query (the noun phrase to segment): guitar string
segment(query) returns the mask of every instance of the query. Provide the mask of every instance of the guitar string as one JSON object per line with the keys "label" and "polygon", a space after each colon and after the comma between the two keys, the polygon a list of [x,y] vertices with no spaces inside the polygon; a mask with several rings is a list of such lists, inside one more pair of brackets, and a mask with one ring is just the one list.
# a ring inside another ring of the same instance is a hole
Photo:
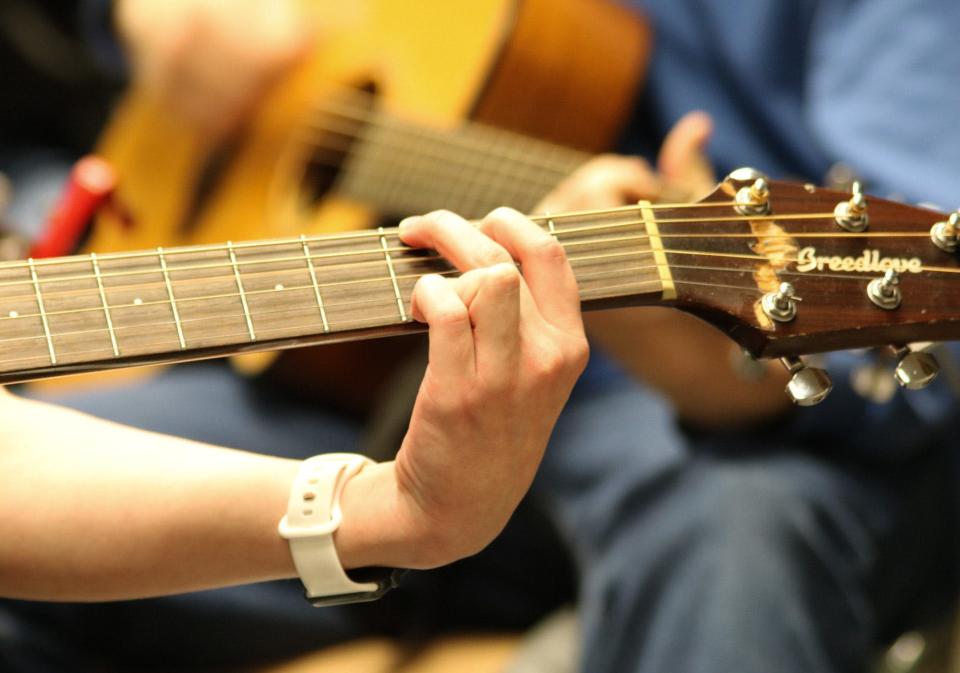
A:
{"label": "guitar string", "polygon": [[[418,141],[440,139],[448,146],[457,147],[471,154],[486,153],[499,158],[520,160],[534,168],[562,173],[555,162],[542,159],[542,152],[569,153],[587,158],[591,155],[559,145],[474,122],[467,121],[468,125],[447,131],[419,125],[405,120],[395,115],[381,112],[375,107],[349,104],[332,99],[323,99],[310,110],[315,114],[334,114],[370,127],[388,127],[409,135]],[[524,146],[524,151],[513,153],[505,149],[495,150],[497,142],[491,142],[491,137],[508,144],[518,143]],[[487,141],[468,136],[472,132],[487,136]],[[301,128],[318,128],[315,123],[308,120]],[[373,96],[363,93],[372,101]],[[530,150],[535,147],[539,152]]]}
{"label": "guitar string", "polygon": [[[313,284],[300,286],[226,293],[193,297],[183,297],[176,299],[177,303],[185,303],[239,297],[243,294],[248,296],[298,290],[314,290]],[[754,267],[714,267],[698,265],[668,264],[669,268],[734,273],[754,273],[758,270]],[[775,272],[775,276],[788,275],[808,278],[815,277],[827,277],[854,280],[869,280],[875,276],[850,274],[846,275],[799,272],[793,272],[782,269]],[[598,255],[592,255],[570,258],[571,263],[623,257],[654,254],[652,250],[628,251]],[[655,263],[639,267],[620,268],[592,274],[581,274],[577,276],[580,281],[599,276],[625,273],[632,270],[660,268],[665,265]],[[761,255],[734,254],[691,251],[671,251],[666,252],[682,254],[754,259],[767,263],[767,258]],[[363,283],[392,281],[393,277],[381,276],[380,277],[359,279],[337,283],[328,283],[322,286],[328,289],[333,286],[352,285]],[[103,311],[103,305],[94,307],[57,311],[45,311],[45,315],[50,316]],[[675,278],[674,283],[698,284],[719,287],[732,287],[741,291],[763,292],[755,287],[732,286],[715,283],[700,283]],[[110,310],[143,306],[173,304],[170,300],[157,301],[109,306]],[[357,303],[364,303],[368,300],[352,300],[333,304],[325,301],[325,307],[348,306]],[[2,317],[0,320],[15,320],[40,317],[41,313]],[[303,273],[303,267],[265,272],[274,276],[278,273],[290,272]],[[406,280],[419,278],[422,273],[395,276],[396,278]],[[433,271],[442,275],[455,275],[460,272],[455,270]],[[159,286],[160,283],[139,284],[133,287]],[[108,289],[114,291],[130,288],[123,286],[116,286]],[[795,258],[785,258],[781,261],[788,263],[796,262]],[[189,280],[210,282],[210,278]],[[393,304],[393,299],[385,301],[387,305]],[[432,260],[443,260],[439,256]],[[315,309],[310,301],[311,306],[309,310]],[[608,288],[599,288],[599,292]],[[27,300],[27,295],[20,296]],[[228,314],[235,316],[240,314]]]}
{"label": "guitar string", "polygon": [[[234,243],[233,248],[237,250],[288,245],[299,246],[305,241],[309,243],[330,243],[338,241],[365,239],[378,241],[383,236],[393,237],[399,235],[396,227],[383,229],[382,233],[377,230],[368,230],[331,235],[321,235],[310,237]],[[768,221],[832,219],[834,214],[819,213],[815,214],[794,214],[744,217],[724,216],[697,218],[668,218],[653,220],[654,224],[712,224],[720,222],[755,222]],[[591,232],[647,224],[646,220],[642,218],[624,222],[602,223],[592,223],[578,227],[570,227],[556,230],[557,234]],[[855,237],[921,237],[929,235],[923,232],[835,232],[823,235],[836,238]],[[228,250],[224,244],[164,249],[164,256],[208,253],[223,253]],[[98,261],[102,262],[159,256],[156,250],[98,254]],[[34,267],[76,264],[87,261],[81,255],[81,259],[64,258],[42,259],[31,261]],[[547,215],[533,216],[529,219],[542,224],[570,218],[587,216],[590,211],[575,214]],[[14,261],[0,264],[0,272],[7,270],[29,270],[31,262]],[[636,206],[595,211],[599,215],[636,211]],[[332,254],[343,256],[367,254],[371,251],[352,251]],[[768,235],[772,237],[792,235],[787,233]],[[701,236],[710,239],[710,233]],[[694,237],[698,234],[682,234]]]}
{"label": "guitar string", "polygon": [[[386,155],[390,159],[382,163],[388,166],[403,167],[409,165],[410,161],[429,160],[431,166],[438,166],[434,173],[442,174],[449,164],[455,164],[477,175],[495,174],[520,180],[540,189],[549,189],[575,169],[572,159],[569,166],[545,164],[534,171],[519,164],[523,156],[508,152],[495,152],[492,147],[483,148],[487,156],[450,153],[446,147],[432,146],[428,142],[445,143],[449,138],[437,132],[436,137],[420,138],[410,138],[409,142],[397,141],[387,136],[356,132],[347,126],[328,121],[323,124],[310,124],[311,131],[319,131],[350,139],[352,142],[340,142],[328,137],[321,144],[314,139],[293,138],[301,144],[300,150],[333,152],[344,155],[343,161],[327,163],[331,167],[341,167],[348,168],[350,160],[365,151]],[[380,124],[380,128],[404,132],[404,128],[399,125]],[[499,161],[498,165],[493,166],[493,160]],[[308,160],[312,161],[315,155],[311,155]]]}
{"label": "guitar string", "polygon": [[[348,302],[325,302],[325,308],[351,307],[355,305],[368,304],[383,306],[395,306],[395,299],[392,295],[389,299],[380,298],[363,300],[352,300]],[[314,314],[317,308],[315,302],[309,301],[305,305],[281,309],[257,311],[251,314],[254,318],[274,314],[296,312],[303,314]],[[227,318],[243,319],[244,313],[232,311],[227,313],[212,314],[194,318],[183,318],[178,322],[182,325],[213,320],[220,321]],[[163,321],[159,322],[140,323],[135,325],[117,325],[114,330],[139,329],[176,326],[177,321]],[[53,338],[107,332],[106,328],[91,329],[52,333]],[[113,305],[110,309],[117,309],[147,306],[162,306],[170,304],[167,299],[136,304]],[[45,339],[44,335],[0,339],[0,344],[24,340]],[[312,284],[298,287],[286,287],[279,291],[312,291]],[[456,275],[459,271],[453,270],[437,272],[437,275],[446,276]],[[590,278],[606,276],[613,272],[599,272],[595,274],[589,274]],[[215,298],[239,297],[239,293],[226,293]],[[638,271],[652,267],[647,265],[632,268]],[[39,313],[21,317],[40,317]],[[97,310],[90,308],[77,311],[77,312]],[[410,303],[408,298],[404,303]]]}
{"label": "guitar string", "polygon": [[[561,243],[567,248],[623,242],[648,240],[652,238],[689,240],[694,239],[748,239],[781,241],[787,246],[786,238],[869,238],[873,237],[898,238],[927,237],[927,233],[907,232],[868,232],[843,234],[812,232],[789,232],[769,234],[740,233],[703,234],[684,232],[678,233],[642,234],[609,238],[566,240]],[[308,260],[339,259],[348,257],[379,256],[385,252],[407,254],[416,250],[405,246],[346,252],[311,254]],[[308,257],[302,254],[289,256],[260,259],[238,259],[236,267],[248,267],[286,262],[306,262]],[[168,267],[170,273],[234,268],[233,262],[212,262],[204,264],[186,264]],[[99,275],[104,279],[162,273],[160,268],[140,268],[115,271],[102,271]],[[47,284],[77,281],[88,281],[95,278],[97,274],[85,273],[62,276],[50,276],[40,279],[41,284]],[[376,265],[383,264],[382,259],[360,262],[320,265],[319,271],[341,270],[351,266]],[[708,255],[729,257],[738,255],[731,253],[694,249],[663,249],[666,253]],[[0,281],[0,288],[15,286],[33,286],[33,281],[29,279]],[[396,261],[410,263],[435,259],[428,255],[415,255],[408,257],[397,257]],[[629,223],[617,223],[604,228],[644,225],[644,221],[640,220]],[[960,271],[946,267],[923,267],[927,270],[948,273]],[[75,261],[61,262],[64,266],[89,263],[88,259],[82,258]],[[156,257],[158,253],[143,253],[147,257]],[[767,259],[762,255],[753,255],[752,258]],[[204,277],[196,280],[210,280],[210,277]],[[558,230],[557,235],[569,232]],[[225,252],[225,248],[215,252]],[[105,258],[98,256],[98,261]]]}
{"label": "guitar string", "polygon": [[[654,255],[654,250],[623,250],[610,253],[569,256],[570,266],[576,266],[584,262],[594,262],[638,255]],[[768,258],[757,254],[733,253],[665,249],[667,253],[692,256],[708,256],[732,259],[745,259],[766,262]],[[246,281],[264,276],[273,281],[278,279],[280,274],[293,274],[302,275],[307,272],[307,267],[297,266],[262,271],[248,272],[243,276]],[[109,293],[125,292],[132,293],[138,290],[166,289],[165,281],[147,281],[149,282],[109,286],[104,289]],[[375,276],[371,278],[359,278],[346,281],[317,283],[316,289],[329,291],[332,287],[391,281],[393,276]],[[47,302],[60,301],[70,297],[90,295],[92,290],[88,288],[71,288],[59,290],[45,290],[44,295]],[[229,282],[232,286],[236,278],[232,274],[220,276],[208,276],[176,280],[178,289],[195,284],[209,284],[213,282]],[[663,268],[711,271],[746,271],[746,268],[696,266],[673,263],[667,265],[656,263],[646,268]],[[443,262],[449,266],[449,262],[439,255],[403,257],[394,260],[395,266],[402,263]],[[318,270],[341,269],[348,267],[369,266],[382,267],[384,260],[321,266]],[[87,312],[98,312],[103,310],[103,305],[100,301],[96,307],[43,312],[48,316]],[[240,292],[235,293],[186,297],[175,300],[180,302],[209,300],[226,297],[240,297]],[[10,305],[15,302],[36,303],[35,293],[0,297]],[[157,302],[143,302],[139,304],[106,304],[109,310],[153,304]],[[0,321],[41,316],[38,314],[20,314],[14,316],[0,316]],[[269,290],[244,290],[247,295],[277,292],[279,283]],[[570,242],[568,246],[580,244],[597,245],[596,240]],[[423,273],[396,276],[400,279],[419,278]],[[622,237],[613,242],[647,238],[646,236]],[[290,257],[283,260],[303,262],[302,258]],[[62,282],[62,279],[46,279],[46,283]],[[272,259],[262,262],[273,264],[282,260]],[[150,275],[160,274],[160,270],[150,270]],[[783,258],[785,262],[797,261],[792,258]],[[578,275],[578,280],[584,279],[583,275]],[[612,242],[604,238],[603,243]],[[171,303],[168,299],[161,303]]]}
{"label": "guitar string", "polygon": [[[709,238],[720,237],[783,240],[785,236],[800,237],[835,237],[839,234],[802,233],[761,235],[755,234],[715,234],[707,235],[683,233],[679,234],[661,234],[661,238]],[[601,245],[621,242],[650,240],[649,233],[631,236],[565,241],[564,245],[569,248],[587,245]],[[766,256],[757,254],[751,255],[703,250],[665,249],[666,253],[766,260]],[[237,266],[271,265],[289,261],[299,263],[291,271],[303,271],[299,264],[306,261],[306,257],[298,254],[294,256],[238,261]],[[233,269],[233,262],[175,266],[169,268],[169,272],[178,272],[227,268]],[[125,277],[136,275],[154,275],[160,273],[160,269],[151,268],[108,272],[101,272],[100,278]],[[350,253],[333,253],[310,255],[310,261],[326,258],[341,258],[345,256],[362,256],[379,255],[384,251],[382,247],[376,251],[354,251]],[[380,266],[382,259],[334,265],[321,265],[321,270],[328,271],[360,266]],[[48,284],[91,279],[97,274],[84,274],[46,278],[41,281]],[[416,255],[408,257],[398,257],[396,262],[413,263],[435,260],[440,257],[429,255]],[[0,286],[33,285],[32,280],[3,281]],[[927,267],[922,270],[950,273],[959,271],[946,267]],[[926,234],[896,234],[892,232],[875,232],[871,235],[916,236]],[[208,276],[188,280],[192,282],[208,282],[216,279]],[[389,252],[410,252],[409,247],[397,248],[387,248]],[[781,261],[796,262],[797,258],[781,256]],[[111,291],[123,290],[124,286],[112,286]],[[84,290],[64,290],[59,293],[80,292]],[[857,237],[870,235],[866,233],[846,235]],[[59,294],[48,290],[47,294],[52,298]],[[85,263],[82,259],[68,264]],[[247,276],[254,276],[257,272],[247,272]],[[264,272],[271,273],[285,270],[281,269]],[[356,280],[351,282],[371,282],[366,280]],[[640,221],[633,224],[644,224]]]}
{"label": "guitar string", "polygon": [[[581,292],[581,297],[585,299],[588,298],[589,293],[604,293],[616,288],[655,283],[661,282],[657,279],[655,280],[635,280],[617,285],[613,286],[606,286],[602,288],[592,288]],[[682,284],[697,285],[701,285],[711,287],[725,287],[739,291],[746,291],[754,293],[759,293],[762,291],[755,287],[738,286],[708,282],[699,283],[695,281],[690,281],[678,279],[673,282]],[[217,315],[194,319],[187,319],[188,321],[205,320],[222,320],[226,317],[240,317],[241,313],[233,313],[226,315]],[[756,269],[742,268],[715,267],[711,270],[732,272],[749,273]],[[594,275],[607,275],[632,270],[637,270],[644,267],[633,267],[626,269],[618,269],[602,272]],[[261,311],[254,314],[261,316],[278,312],[288,313],[289,312],[295,312],[299,309],[286,309],[278,311]],[[310,306],[300,308],[299,311],[304,312],[311,312],[315,309],[311,302]],[[143,329],[145,325],[141,325],[123,326],[119,329],[132,329],[136,328]],[[284,288],[290,290],[298,289],[301,290],[309,290],[314,287],[311,285],[298,288]],[[453,270],[440,273],[444,275],[456,274],[458,271]],[[393,305],[393,300],[379,301],[385,305]],[[35,336],[33,337],[22,337],[18,339],[38,339],[46,337]],[[57,333],[51,336],[58,337],[65,336],[70,333]],[[862,279],[865,277],[847,276],[836,276],[842,278],[857,278]],[[99,330],[89,330],[86,332],[110,331],[110,329],[101,329]],[[221,295],[224,297],[230,296],[237,297],[240,293],[232,293],[228,295]],[[39,359],[40,355],[35,357],[21,358],[22,360]],[[706,270],[706,268],[697,266],[687,267],[688,268]],[[794,273],[790,275],[805,275],[809,277],[817,274],[804,274]],[[643,251],[635,254],[651,254],[650,251]],[[191,298],[195,300],[206,299],[210,299],[210,297]],[[151,304],[162,304],[171,302],[151,302]],[[258,291],[261,293],[272,292],[276,292],[276,290],[271,290],[267,291]],[[176,325],[175,321],[171,322],[167,322],[166,325]],[[652,268],[659,265],[647,265],[647,268]],[[343,326],[338,326],[338,331],[345,329]],[[384,277],[379,280],[385,281],[390,279]],[[349,305],[356,302],[343,302]],[[680,268],[682,267],[674,264],[674,268]],[[0,340],[0,342],[9,341],[11,339]],[[99,309],[82,309],[85,310],[101,310]],[[362,303],[369,303],[369,300],[361,302]],[[223,335],[218,335],[222,338],[227,338]],[[419,277],[418,273],[412,277]],[[391,320],[395,322],[395,318],[391,317]],[[32,317],[40,316],[38,313]],[[277,328],[282,331],[285,328]],[[181,301],[192,299],[187,298]],[[155,324],[150,325],[159,326]]]}
{"label": "guitar string", "polygon": [[[653,250],[630,250],[599,254],[575,256],[568,258],[572,265],[593,261],[607,260],[638,255],[654,255]],[[336,282],[317,283],[317,289],[329,291],[331,288],[371,283],[390,282],[393,276],[376,276]],[[165,280],[152,282],[109,286],[104,289],[109,293],[126,292],[154,289],[166,290]],[[666,250],[671,253],[721,257],[735,259],[750,259],[758,261],[767,261],[764,256],[735,253],[725,253]],[[89,295],[93,290],[73,288],[53,291],[45,290],[44,296],[48,303],[70,297]],[[306,267],[298,266],[248,273],[243,277],[248,280],[258,276],[266,276],[275,280],[279,274],[290,273],[301,275],[308,271]],[[236,282],[233,274],[214,277],[204,277],[176,280],[178,287],[195,284],[209,284],[213,282],[228,282],[231,286]],[[203,301],[227,297],[240,297],[239,291],[233,293],[176,298],[177,302]],[[48,316],[103,311],[102,301],[95,307],[43,312]],[[394,259],[394,264],[405,262],[413,263],[422,261],[447,262],[444,258],[437,256]],[[36,303],[35,294],[30,293],[0,298],[6,302],[22,301],[30,303]],[[36,317],[41,314],[19,314],[15,316],[0,316],[0,321]],[[272,289],[245,291],[246,296],[277,292],[275,285]],[[697,268],[692,266],[656,264],[649,268]],[[420,277],[423,273],[398,275],[398,279],[406,280]],[[384,260],[373,262],[354,263],[350,266],[364,265],[383,266]],[[132,307],[141,304],[112,305],[108,303],[108,309]],[[153,276],[162,272],[151,270]],[[729,271],[739,270],[725,267]],[[171,303],[169,299],[160,303]],[[708,271],[709,267],[699,267]],[[178,269],[169,269],[171,273]]]}
{"label": "guitar string", "polygon": [[[301,253],[290,256],[237,260],[236,265],[232,262],[214,262],[203,264],[188,264],[177,266],[168,266],[168,273],[228,269],[232,271],[235,266],[244,268],[288,262],[294,262],[299,264],[289,270],[302,271],[306,268],[298,265],[307,261],[307,257]],[[397,263],[413,263],[443,259],[439,254],[417,254],[421,249],[402,247],[381,247],[375,250],[353,251],[349,253],[333,253],[311,254],[308,261],[313,262],[318,260],[368,256],[382,257],[384,252],[401,254],[391,260]],[[62,276],[51,276],[41,279],[41,283],[48,284],[78,281],[88,281],[97,277],[104,279],[134,276],[154,275],[162,273],[162,268],[152,268],[102,272],[98,274],[86,273]],[[648,241],[653,236],[648,233],[629,236],[567,240],[562,243],[565,249],[615,243]],[[339,271],[365,266],[383,266],[384,259],[318,265],[317,270],[326,272]],[[720,255],[730,257],[742,256],[732,253],[719,253],[715,251],[671,249],[664,251],[680,254]],[[0,281],[0,287],[27,286],[33,289],[33,280]],[[210,275],[197,278],[177,280],[177,282],[212,280]],[[685,235],[677,234],[669,237],[692,238],[708,238],[700,234]],[[248,277],[270,272],[247,271],[245,275]],[[82,258],[76,262],[67,263],[87,265],[90,260]],[[771,235],[758,238],[783,238]],[[750,258],[766,259],[758,254]],[[758,236],[743,235],[754,239]],[[61,294],[70,291],[61,289]],[[85,290],[73,290],[80,293]]]}
{"label": "guitar string", "polygon": [[509,204],[526,210],[561,181],[562,177],[551,179],[542,173],[535,176],[512,174],[501,165],[495,170],[483,171],[478,167],[451,171],[450,162],[426,162],[422,156],[392,152],[375,152],[375,144],[372,140],[369,145],[342,162],[326,157],[314,155],[307,159],[301,157],[296,163],[302,175],[306,163],[340,169],[335,188],[339,193],[373,203],[380,209],[395,212],[414,212],[442,202],[455,210],[478,214],[497,205]]}
{"label": "guitar string", "polygon": [[[293,262],[297,266],[261,271],[246,271],[244,276],[249,279],[265,275],[272,277],[279,273],[304,273],[306,269],[302,264],[308,260],[302,255],[236,261],[237,268]],[[566,249],[621,243],[650,241],[649,233],[616,237],[568,240],[562,243]],[[664,247],[663,252],[670,254],[702,256],[769,261],[768,255]],[[413,264],[443,260],[439,254],[414,254],[413,248],[386,248],[390,252],[409,253],[393,258],[394,264]],[[317,270],[327,273],[372,266],[379,269],[385,262],[381,259],[319,265]],[[232,283],[234,263],[216,263],[175,266],[168,267],[168,273],[227,269]],[[163,272],[160,268],[100,272],[100,279],[136,276],[154,276]],[[97,274],[82,274],[43,278],[40,283],[48,285],[95,279]],[[86,294],[90,290],[83,288],[44,290],[45,296],[52,300],[72,295]],[[616,257],[622,254],[653,254],[652,249],[590,256],[570,257],[571,261]],[[161,284],[148,282],[108,286],[109,291],[114,292],[153,287]],[[179,286],[195,283],[206,283],[227,277],[200,276],[195,278],[177,279]],[[23,286],[33,288],[33,280],[0,281],[0,287]],[[782,235],[759,235],[737,234],[735,237],[782,240]],[[34,297],[33,291],[26,294],[0,298],[7,301],[25,300],[32,301]],[[351,256],[381,256],[384,250],[381,246],[380,250],[355,252]],[[321,259],[342,257],[342,253],[329,253],[325,255],[310,255],[311,262]],[[371,279],[354,279],[347,283],[377,282],[387,278],[378,276]],[[789,263],[799,261],[796,257],[780,255],[777,260]],[[674,234],[660,237],[702,238],[707,236]],[[320,290],[338,284],[328,282],[318,284]],[[667,263],[660,266],[668,268],[676,265]],[[85,259],[77,263],[87,264]]]}
{"label": "guitar string", "polygon": [[[393,212],[411,212],[432,208],[437,202],[443,202],[453,211],[480,214],[499,205],[510,204],[522,210],[532,207],[539,198],[530,188],[508,183],[503,184],[491,182],[455,180],[456,187],[449,183],[441,184],[441,179],[450,178],[449,173],[442,170],[435,172],[430,171],[429,180],[420,175],[421,171],[413,172],[406,166],[396,166],[396,173],[390,173],[390,188],[376,182],[380,177],[382,167],[371,168],[365,165],[358,167],[352,164],[344,167],[336,187],[342,195],[373,202],[378,209]],[[560,180],[536,186],[541,196],[558,184]],[[332,161],[319,161],[311,158],[311,164],[338,168],[339,163]],[[309,198],[301,200],[309,204]]]}
{"label": "guitar string", "polygon": [[[526,161],[539,169],[556,170],[552,161],[536,161],[546,152],[589,158],[589,154],[556,143],[471,120],[467,120],[452,131],[454,135],[449,139],[468,151],[487,150],[498,142],[505,142],[506,146],[501,152],[513,150]],[[449,131],[419,124],[392,113],[385,112],[380,108],[369,103],[374,97],[364,92],[355,92],[361,94],[350,98],[366,98],[360,103],[352,104],[343,100],[348,96],[323,98],[312,106],[312,113],[334,113],[363,124],[373,120],[382,123],[402,125],[407,132],[419,137],[424,136],[446,135]],[[542,152],[530,151],[535,147]],[[342,93],[349,94],[356,93],[348,91]]]}
{"label": "guitar string", "polygon": [[[239,242],[233,244],[235,251],[286,245],[300,245],[304,242],[311,243],[328,243],[369,239],[378,241],[383,234],[389,237],[398,236],[398,227],[385,227],[382,234],[377,230],[365,230],[332,234],[319,234],[312,236]],[[630,205],[604,209],[573,211],[563,213],[526,216],[536,223],[544,224],[581,217],[602,216],[631,213],[636,214],[638,206]],[[210,252],[226,252],[224,243],[166,248],[162,249],[165,257]],[[128,252],[98,253],[98,261],[115,261],[157,256],[159,252],[155,249]],[[654,210],[671,209],[690,209],[731,206],[734,202],[712,202],[706,203],[654,204],[648,209]],[[80,255],[80,259],[66,258],[33,259],[32,265],[36,267],[64,265],[88,261]],[[31,262],[17,261],[0,262],[0,271],[11,269],[30,269]],[[746,222],[758,219],[770,219],[774,216],[753,216],[736,220]],[[612,225],[596,224],[591,226],[596,231]],[[691,222],[708,224],[711,218],[702,218]],[[632,222],[644,224],[644,219]]]}
{"label": "guitar string", "polygon": [[[340,331],[344,332],[373,325],[384,325],[387,320],[393,319],[394,313],[388,315],[376,316],[344,322]],[[151,351],[146,354],[161,356],[165,354],[172,356],[180,352],[176,339],[161,342],[152,342],[141,345]],[[49,356],[45,355],[32,356],[4,359],[0,360],[0,366],[39,360],[45,363],[49,362]],[[298,335],[291,336],[283,333],[289,329],[281,326],[281,328],[258,328],[258,334],[282,333],[277,339],[297,339]],[[70,351],[69,355],[74,357],[94,353],[113,353],[112,349],[103,348]],[[619,289],[634,287],[638,290],[642,287],[659,281],[648,280],[650,281],[635,281],[614,286]],[[248,332],[241,331],[235,333],[219,335],[222,339],[232,339],[238,341],[248,336]],[[688,284],[715,287],[713,283],[703,283],[689,282]],[[310,335],[299,335],[300,338],[307,336],[321,336],[321,332]],[[738,290],[751,288],[740,288],[736,286],[723,286]],[[62,367],[69,368],[77,366],[69,363]],[[50,366],[46,366],[41,369],[48,370]],[[403,324],[394,321],[393,325]],[[157,349],[168,349],[163,352]],[[583,294],[589,294],[589,290]],[[590,299],[586,295],[584,299]],[[95,362],[87,360],[92,364]]]}
{"label": "guitar string", "polygon": [[[366,193],[373,191],[375,201],[388,209],[400,193],[406,198],[410,190],[402,187],[402,183],[418,185],[417,193],[429,189],[443,195],[444,200],[464,208],[474,207],[478,210],[495,201],[521,204],[530,202],[530,189],[521,190],[510,177],[529,182],[543,195],[590,156],[569,149],[563,157],[563,148],[538,141],[519,152],[517,135],[493,128],[487,134],[471,125],[458,130],[440,131],[411,124],[394,117],[333,101],[326,101],[322,116],[303,125],[311,137],[296,139],[296,154],[301,163],[315,159],[317,150],[345,152],[345,161],[332,164],[345,170],[340,177],[340,186],[349,193],[352,179],[359,181]],[[357,152],[331,140],[330,133],[357,141]],[[424,180],[424,171],[448,180],[446,189],[435,189],[435,180]],[[360,160],[361,155],[380,169],[356,178],[361,168],[371,168]],[[344,125],[341,120],[329,119],[330,114],[358,122],[356,126]],[[452,175],[445,169],[451,162],[461,164],[461,170]],[[408,169],[411,162],[417,169],[399,171],[382,170],[384,165]],[[495,163],[496,170],[485,169]]]}
{"label": "guitar string", "polygon": [[[242,311],[232,311],[193,318],[183,318],[178,321],[167,321],[144,323],[133,325],[117,325],[112,328],[100,328],[51,333],[51,339],[136,329],[144,329],[181,326],[212,321],[221,322],[226,319],[244,320],[247,313]],[[307,301],[304,305],[279,309],[262,310],[249,313],[252,319],[269,315],[292,313],[299,315],[312,315],[316,310],[316,304]],[[648,285],[660,283],[659,279],[638,280],[597,288],[587,288],[581,292],[581,298],[590,299],[587,295],[608,292],[612,289],[619,289],[637,285]],[[396,299],[394,297],[324,304],[328,308],[366,304],[372,306],[394,307]],[[675,283],[733,289],[742,292],[762,293],[758,288],[709,282],[679,280]],[[36,340],[46,340],[45,333],[31,336],[0,338],[0,344]],[[361,319],[365,322],[386,319],[391,324],[403,324],[397,318],[396,312],[382,316]],[[170,304],[170,301],[153,301],[138,305],[113,305],[111,309],[139,306]],[[232,334],[218,334],[217,338],[244,337],[244,343],[249,343],[249,332]],[[584,275],[583,279],[589,280],[616,273],[616,270]],[[279,291],[312,291],[312,284],[299,287],[285,288]],[[239,293],[225,293],[214,297],[196,298],[205,299],[240,297]],[[656,265],[640,265],[629,269],[634,271],[655,268]],[[258,326],[257,332],[290,330],[288,326],[264,330]],[[358,322],[354,320],[341,323],[334,332],[341,332],[347,329],[343,325]],[[100,307],[59,313],[69,313],[104,310]],[[438,273],[443,276],[456,275],[458,271],[453,270]],[[294,328],[304,327],[317,328],[319,324],[294,326]],[[31,356],[19,359],[26,360],[37,359],[42,356]],[[70,356],[86,351],[70,351]],[[16,362],[17,358],[0,361],[5,362]],[[39,317],[40,313],[20,318]],[[410,299],[404,299],[406,305]],[[48,316],[57,314],[48,312]],[[731,269],[717,268],[726,271]]]}

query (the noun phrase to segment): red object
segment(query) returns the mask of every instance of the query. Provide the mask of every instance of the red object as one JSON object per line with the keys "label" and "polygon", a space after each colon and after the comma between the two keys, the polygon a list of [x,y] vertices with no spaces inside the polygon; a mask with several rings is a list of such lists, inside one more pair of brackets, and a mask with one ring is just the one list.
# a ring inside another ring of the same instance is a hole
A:
{"label": "red object", "polygon": [[31,247],[30,256],[34,258],[65,256],[75,252],[98,210],[109,202],[117,183],[117,175],[111,165],[102,158],[90,155],[77,162],[71,172],[62,194],[55,206],[40,237]]}

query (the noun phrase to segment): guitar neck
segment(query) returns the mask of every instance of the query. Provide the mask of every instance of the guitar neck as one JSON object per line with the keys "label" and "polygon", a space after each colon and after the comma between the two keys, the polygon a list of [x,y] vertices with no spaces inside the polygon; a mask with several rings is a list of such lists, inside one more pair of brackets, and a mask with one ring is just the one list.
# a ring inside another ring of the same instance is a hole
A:
{"label": "guitar neck", "polygon": [[370,113],[362,124],[357,123],[355,139],[346,153],[337,189],[342,196],[375,206],[382,213],[405,213],[428,212],[440,204],[467,217],[481,217],[497,206],[508,205],[522,212],[530,212],[545,194],[592,155],[477,123],[467,123],[455,130],[436,130],[410,123],[383,113]]}
{"label": "guitar neck", "polygon": [[[401,244],[394,228],[327,236],[191,247],[13,262],[0,265],[0,384],[142,364],[170,363],[216,356],[366,338],[423,329],[410,316],[410,297],[417,279],[428,272],[454,276],[457,272],[433,251],[411,250]],[[559,215],[538,220],[565,246],[586,305],[653,302],[671,296],[668,268],[644,220],[652,219],[652,210],[639,207],[602,213]]]}

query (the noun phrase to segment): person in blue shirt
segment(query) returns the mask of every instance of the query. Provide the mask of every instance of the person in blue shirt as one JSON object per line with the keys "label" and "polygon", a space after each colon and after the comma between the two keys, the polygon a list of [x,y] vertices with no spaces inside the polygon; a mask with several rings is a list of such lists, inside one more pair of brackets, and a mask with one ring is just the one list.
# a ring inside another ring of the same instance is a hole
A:
{"label": "person in blue shirt", "polygon": [[[948,426],[955,406],[946,382],[912,396],[901,392],[883,406],[856,394],[848,379],[858,360],[846,355],[831,359],[837,389],[820,408],[791,412],[781,393],[783,374],[771,369],[759,384],[738,377],[727,342],[690,319],[659,311],[639,310],[589,318],[595,341],[619,360],[595,357],[560,420],[532,493],[556,524],[577,565],[583,646],[580,668],[591,673],[667,671],[675,673],[866,670],[877,648],[897,632],[945,609],[956,593],[955,457]],[[960,67],[960,52],[949,47],[960,21],[957,3],[866,0],[713,1],[647,0],[635,3],[651,17],[658,41],[649,76],[621,150],[658,159],[660,175],[632,158],[604,157],[583,168],[547,200],[550,210],[573,205],[600,206],[656,194],[662,179],[683,179],[702,187],[712,169],[719,175],[748,164],[772,176],[822,182],[835,163],[848,164],[874,193],[953,205],[960,174],[960,135],[952,121],[960,96],[953,80]],[[433,613],[437,622],[452,622],[426,575],[374,609],[339,608],[313,613],[292,607],[292,590],[265,586],[153,603],[97,607],[82,644],[114,656],[202,666],[245,663],[251,656],[278,657],[369,633],[398,632],[383,623]],[[75,402],[79,407],[141,425],[231,445],[296,446],[324,433],[350,446],[358,431],[342,419],[243,390],[223,371],[184,370],[143,389],[94,395]],[[507,624],[531,596],[500,579],[473,573],[458,585],[456,615],[485,613]],[[225,650],[212,635],[245,634],[239,646]],[[71,624],[92,612],[68,609],[56,618]],[[94,634],[109,631],[123,635],[104,647]],[[143,620],[164,624],[147,634],[135,626]],[[518,556],[503,545],[494,551],[513,564]],[[174,64],[190,69],[189,49]],[[213,429],[208,422],[212,415],[230,420]],[[539,576],[533,568],[525,584],[535,586]]]}

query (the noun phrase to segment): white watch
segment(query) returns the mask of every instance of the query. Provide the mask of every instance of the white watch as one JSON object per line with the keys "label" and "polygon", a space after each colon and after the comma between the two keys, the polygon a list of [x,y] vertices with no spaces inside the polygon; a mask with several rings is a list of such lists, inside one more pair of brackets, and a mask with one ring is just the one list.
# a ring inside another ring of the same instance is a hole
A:
{"label": "white watch", "polygon": [[373,570],[373,581],[357,582],[350,578],[341,565],[332,537],[342,521],[340,499],[345,483],[365,467],[374,464],[372,460],[357,454],[335,453],[316,456],[305,461],[293,483],[286,515],[280,521],[278,529],[280,535],[289,541],[291,554],[309,601],[317,606],[374,600],[396,585],[399,572],[386,569]]}

